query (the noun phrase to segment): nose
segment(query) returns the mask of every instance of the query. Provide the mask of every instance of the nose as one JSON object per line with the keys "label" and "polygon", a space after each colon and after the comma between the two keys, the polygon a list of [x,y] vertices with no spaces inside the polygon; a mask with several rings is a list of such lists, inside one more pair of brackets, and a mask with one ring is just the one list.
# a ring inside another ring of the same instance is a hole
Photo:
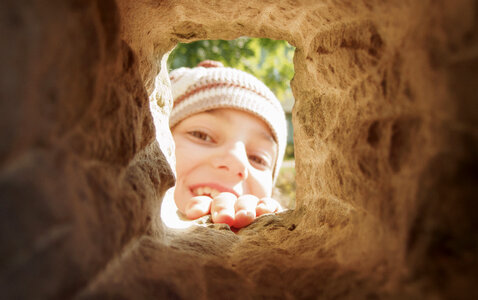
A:
{"label": "nose", "polygon": [[243,180],[248,177],[248,157],[245,145],[241,142],[237,142],[228,146],[224,146],[220,153],[214,158],[213,163],[214,167],[220,169],[224,170],[228,172],[234,176],[238,176]]}

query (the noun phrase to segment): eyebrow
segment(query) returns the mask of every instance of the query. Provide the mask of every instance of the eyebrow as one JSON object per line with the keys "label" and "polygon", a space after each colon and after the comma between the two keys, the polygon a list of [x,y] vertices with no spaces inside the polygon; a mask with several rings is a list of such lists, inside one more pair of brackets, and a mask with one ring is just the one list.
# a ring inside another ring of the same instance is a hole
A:
{"label": "eyebrow", "polygon": [[[277,146],[278,143],[275,137],[272,135],[268,133],[260,131],[261,132],[258,132],[262,139],[272,142],[273,144]],[[217,118],[228,120],[228,118],[222,114],[218,113],[218,110],[216,109],[210,109],[203,112],[206,113],[213,115]],[[267,124],[268,123],[263,120],[261,118],[261,121],[263,121]]]}
{"label": "eyebrow", "polygon": [[273,136],[269,134],[264,132],[260,132],[260,136],[264,139],[268,140],[269,141],[276,145],[277,145],[277,141],[276,140]]}

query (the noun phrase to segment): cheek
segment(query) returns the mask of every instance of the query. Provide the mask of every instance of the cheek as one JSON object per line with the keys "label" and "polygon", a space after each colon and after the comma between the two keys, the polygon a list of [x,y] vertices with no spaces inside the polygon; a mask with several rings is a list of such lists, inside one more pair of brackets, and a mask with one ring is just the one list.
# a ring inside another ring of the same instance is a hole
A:
{"label": "cheek", "polygon": [[181,145],[177,145],[175,152],[176,158],[176,172],[178,181],[183,179],[196,170],[201,167],[207,164],[208,158],[207,153],[200,147],[183,143],[179,144]]}
{"label": "cheek", "polygon": [[189,154],[193,153],[195,152],[190,150],[187,144],[183,142],[177,142],[176,145],[175,153],[176,159],[176,171],[178,179],[186,173],[188,172],[188,166],[190,166],[193,162],[193,156]]}
{"label": "cheek", "polygon": [[177,207],[180,211],[184,213],[185,211],[185,207],[188,202],[192,196],[189,191],[188,187],[182,182],[178,180],[176,183],[176,185],[174,193],[174,201]]}
{"label": "cheek", "polygon": [[177,150],[175,151],[176,159],[176,172],[178,179],[185,173],[188,171],[186,169],[187,165],[185,162],[185,159],[183,154],[181,151]]}
{"label": "cheek", "polygon": [[272,175],[269,171],[264,173],[254,174],[249,178],[251,179],[249,183],[250,194],[252,194],[260,198],[265,197],[270,197],[272,194]]}

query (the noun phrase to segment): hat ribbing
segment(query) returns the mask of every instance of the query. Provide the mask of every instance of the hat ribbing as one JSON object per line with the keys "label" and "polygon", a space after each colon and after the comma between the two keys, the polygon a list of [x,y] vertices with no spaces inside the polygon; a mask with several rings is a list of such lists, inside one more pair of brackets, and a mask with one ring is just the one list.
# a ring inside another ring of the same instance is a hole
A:
{"label": "hat ribbing", "polygon": [[172,71],[170,75],[174,103],[170,118],[170,127],[173,127],[182,120],[196,113],[217,108],[234,108],[249,112],[266,122],[278,144],[278,153],[273,172],[273,179],[275,183],[284,155],[287,136],[287,126],[283,109],[279,101],[266,85],[250,74],[236,69],[225,67],[219,62],[213,61],[204,61],[194,68],[180,68]]}

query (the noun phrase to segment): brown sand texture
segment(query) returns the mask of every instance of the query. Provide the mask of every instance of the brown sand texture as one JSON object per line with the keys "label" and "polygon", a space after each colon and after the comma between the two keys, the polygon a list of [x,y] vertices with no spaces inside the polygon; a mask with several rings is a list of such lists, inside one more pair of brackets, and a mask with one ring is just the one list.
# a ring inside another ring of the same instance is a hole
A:
{"label": "brown sand texture", "polygon": [[[477,172],[478,2],[462,0],[414,1],[251,1],[160,0],[22,1],[1,1],[0,162],[0,267],[0,299],[472,299],[478,299],[478,261]],[[296,101],[293,111],[297,191],[296,210],[261,218],[236,234],[223,226],[195,227],[181,230],[166,228],[159,217],[163,193],[175,183],[170,164],[174,152],[167,123],[172,102],[165,60],[169,51],[178,43],[206,39],[233,39],[243,36],[284,39],[297,48],[294,59],[295,75],[291,84]],[[150,105],[156,117],[153,123]]]}

